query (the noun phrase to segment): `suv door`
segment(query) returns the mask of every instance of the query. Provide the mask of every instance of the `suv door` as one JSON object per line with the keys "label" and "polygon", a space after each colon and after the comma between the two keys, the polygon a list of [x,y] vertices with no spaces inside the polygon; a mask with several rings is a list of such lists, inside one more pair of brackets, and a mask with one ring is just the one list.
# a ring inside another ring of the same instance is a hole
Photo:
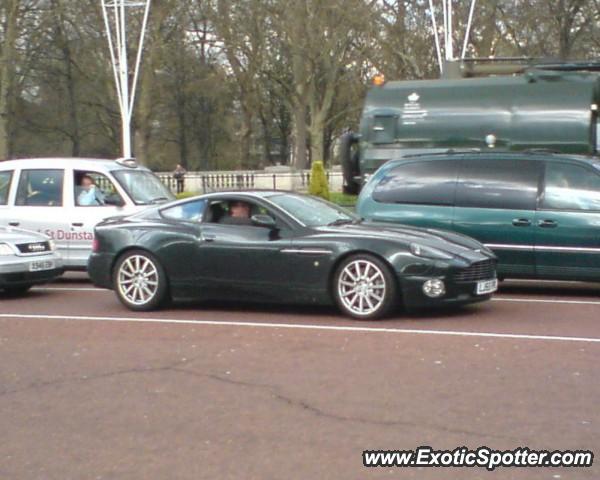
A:
{"label": "suv door", "polygon": [[430,228],[450,229],[452,224],[456,181],[460,157],[442,160],[422,160],[403,163],[391,169],[379,182],[374,188],[367,214],[371,219],[376,221],[391,222]]}
{"label": "suv door", "polygon": [[536,236],[536,267],[538,276],[557,279],[588,280],[600,280],[600,171],[589,165],[557,161],[546,161],[545,166],[544,191],[541,196],[535,222]]}
{"label": "suv door", "polygon": [[17,226],[21,228],[42,232],[54,239],[59,250],[66,256],[68,251],[70,239],[70,223],[63,209],[65,196],[64,187],[64,169],[22,169],[19,176],[14,204],[10,209],[9,225]]}
{"label": "suv door", "polygon": [[529,277],[535,274],[534,236],[535,232],[534,224],[536,204],[541,181],[542,162],[515,158],[489,158],[465,157],[462,162],[457,186],[453,225],[454,230],[472,237],[483,243],[494,251],[499,259],[498,272],[501,277]]}

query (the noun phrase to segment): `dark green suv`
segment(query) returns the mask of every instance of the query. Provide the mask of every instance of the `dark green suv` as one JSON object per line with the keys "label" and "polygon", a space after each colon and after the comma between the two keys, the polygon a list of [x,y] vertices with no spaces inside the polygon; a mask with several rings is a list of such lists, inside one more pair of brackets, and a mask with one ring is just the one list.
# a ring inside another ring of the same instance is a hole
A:
{"label": "dark green suv", "polygon": [[536,152],[508,153],[496,152],[454,152],[407,157],[383,165],[370,179],[360,195],[357,208],[360,215],[368,219],[450,230],[473,237],[491,248],[499,258],[498,273],[501,278],[528,278],[600,281],[600,159],[578,156]]}

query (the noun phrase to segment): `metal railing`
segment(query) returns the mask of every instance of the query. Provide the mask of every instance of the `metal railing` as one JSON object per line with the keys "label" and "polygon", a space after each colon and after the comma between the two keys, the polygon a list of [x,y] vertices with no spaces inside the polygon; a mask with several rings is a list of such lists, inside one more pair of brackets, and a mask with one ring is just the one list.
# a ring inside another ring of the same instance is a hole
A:
{"label": "metal railing", "polygon": [[[197,193],[203,193],[227,190],[274,189],[279,190],[291,190],[306,191],[310,182],[310,170],[304,170],[295,172],[277,172],[243,171],[199,172],[187,172],[184,178],[184,190]],[[343,179],[342,171],[326,171],[328,182],[332,190],[341,190]],[[177,182],[172,173],[164,172],[157,172],[157,175],[165,185],[173,192],[177,192]]]}

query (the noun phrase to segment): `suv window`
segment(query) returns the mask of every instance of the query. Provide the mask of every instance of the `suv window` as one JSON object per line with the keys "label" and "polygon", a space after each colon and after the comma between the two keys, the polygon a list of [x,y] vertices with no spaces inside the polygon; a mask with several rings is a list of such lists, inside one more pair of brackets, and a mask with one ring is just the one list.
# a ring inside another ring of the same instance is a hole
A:
{"label": "suv window", "polygon": [[541,162],[515,159],[489,159],[464,159],[458,183],[456,195],[456,206],[498,209],[535,210],[541,173]]}
{"label": "suv window", "polygon": [[0,173],[0,205],[7,205],[12,176],[13,171],[4,171]]}
{"label": "suv window", "polygon": [[600,210],[600,175],[581,166],[565,163],[550,162],[546,163],[545,186],[544,194],[540,203],[540,207],[546,209],[577,210]]}
{"label": "suv window", "polygon": [[381,180],[374,190],[373,199],[378,202],[387,203],[400,203],[434,205],[453,205],[454,201],[458,163],[457,159],[444,160],[424,161],[403,164],[390,170]]}
{"label": "suv window", "polygon": [[161,210],[161,215],[166,218],[174,220],[197,221],[201,220],[206,207],[206,200],[195,200]]}
{"label": "suv window", "polygon": [[25,170],[21,171],[16,200],[16,205],[21,206],[62,206],[63,200],[63,180],[64,174],[63,170]]}

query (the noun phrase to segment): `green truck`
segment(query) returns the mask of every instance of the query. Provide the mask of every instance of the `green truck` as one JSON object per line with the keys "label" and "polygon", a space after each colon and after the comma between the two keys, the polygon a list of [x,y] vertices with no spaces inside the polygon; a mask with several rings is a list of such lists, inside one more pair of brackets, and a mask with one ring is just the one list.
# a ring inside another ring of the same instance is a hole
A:
{"label": "green truck", "polygon": [[509,59],[509,61],[492,60],[462,61],[448,66],[446,77],[438,80],[394,81],[371,87],[367,95],[358,133],[350,132],[343,136],[340,151],[345,193],[357,193],[366,179],[385,162],[413,154],[443,152],[451,149],[464,150],[488,150],[493,149],[513,151],[540,150],[588,155],[595,155],[600,147],[598,110],[600,103],[600,65],[595,63],[537,63],[530,61]]}

